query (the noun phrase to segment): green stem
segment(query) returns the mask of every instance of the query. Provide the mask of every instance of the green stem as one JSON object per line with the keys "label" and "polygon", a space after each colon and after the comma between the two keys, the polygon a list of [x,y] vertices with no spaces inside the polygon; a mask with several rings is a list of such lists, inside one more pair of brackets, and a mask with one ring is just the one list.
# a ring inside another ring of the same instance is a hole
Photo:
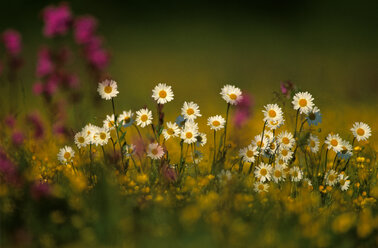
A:
{"label": "green stem", "polygon": [[110,99],[112,100],[112,105],[114,117],[114,124],[116,128],[116,133],[119,146],[120,150],[121,159],[122,163],[122,166],[125,166],[124,163],[122,148],[121,142],[119,138],[118,126],[117,121],[117,117],[115,109],[114,98]]}
{"label": "green stem", "polygon": [[223,146],[224,146],[223,151],[223,156],[225,156],[226,147],[227,135],[227,134],[228,118],[230,106],[230,103],[228,103],[226,113],[226,120],[224,133],[224,137]]}

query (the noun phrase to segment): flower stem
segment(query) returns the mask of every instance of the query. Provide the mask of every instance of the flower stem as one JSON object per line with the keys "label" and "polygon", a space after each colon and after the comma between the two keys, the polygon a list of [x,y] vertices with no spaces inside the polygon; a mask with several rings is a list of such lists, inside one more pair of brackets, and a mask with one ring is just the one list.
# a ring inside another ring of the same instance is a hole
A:
{"label": "flower stem", "polygon": [[116,133],[119,146],[120,150],[121,159],[122,163],[122,166],[125,166],[124,163],[122,148],[121,142],[119,138],[118,126],[117,121],[117,117],[115,109],[114,99],[112,97],[111,101],[112,99],[112,106],[114,117],[114,124],[116,128]]}

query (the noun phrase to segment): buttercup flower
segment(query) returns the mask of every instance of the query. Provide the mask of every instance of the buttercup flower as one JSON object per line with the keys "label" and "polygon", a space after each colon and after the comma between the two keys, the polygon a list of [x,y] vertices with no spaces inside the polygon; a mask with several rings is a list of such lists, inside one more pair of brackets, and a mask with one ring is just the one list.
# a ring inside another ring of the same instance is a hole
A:
{"label": "buttercup flower", "polygon": [[272,166],[270,164],[260,163],[260,165],[256,167],[254,172],[255,176],[258,180],[262,182],[268,181],[272,180],[271,179]]}
{"label": "buttercup flower", "polygon": [[210,117],[209,116],[207,125],[211,127],[209,128],[216,131],[223,129],[226,121],[225,120],[222,116],[218,115],[215,116]]}
{"label": "buttercup flower", "polygon": [[58,159],[60,162],[65,164],[71,162],[73,158],[75,153],[71,147],[70,146],[66,146],[62,148],[59,151],[58,155]]}
{"label": "buttercup flower", "polygon": [[371,130],[369,126],[365,123],[361,122],[357,122],[355,123],[354,123],[352,128],[350,129],[352,132],[354,136],[357,140],[358,141],[364,141],[368,139],[371,135]]}
{"label": "buttercup flower", "polygon": [[163,157],[164,153],[164,151],[162,147],[157,143],[151,143],[153,144],[149,144],[147,154],[147,156],[151,158],[152,159],[156,160],[157,159],[161,159]]}
{"label": "buttercup flower", "polygon": [[143,128],[151,124],[152,122],[152,112],[146,108],[145,108],[136,112],[137,118],[136,116],[137,125],[141,126]]}
{"label": "buttercup flower", "polygon": [[239,151],[239,155],[243,160],[244,162],[253,163],[255,162],[255,157],[258,156],[259,152],[257,151],[257,147],[252,145],[248,145],[247,147],[243,148]]}
{"label": "buttercup flower", "polygon": [[152,94],[152,98],[157,101],[158,104],[164,104],[173,100],[173,96],[174,96],[171,86],[169,86],[165,84],[160,83],[153,89]]}
{"label": "buttercup flower", "polygon": [[162,132],[165,139],[166,140],[167,140],[172,137],[178,137],[180,134],[180,130],[177,124],[176,123],[168,122],[166,124],[167,128],[162,131],[164,132]]}
{"label": "buttercup flower", "polygon": [[329,134],[326,139],[324,143],[328,145],[328,147],[327,149],[331,149],[336,153],[341,151],[342,149],[342,140],[338,134]]}
{"label": "buttercup flower", "polygon": [[106,100],[110,100],[118,95],[117,84],[115,81],[106,79],[102,82],[98,84],[98,88],[97,90],[102,98]]}
{"label": "buttercup flower", "polygon": [[223,99],[228,103],[232,105],[237,105],[241,98],[242,93],[240,89],[234,86],[230,85],[225,85],[221,90],[220,94],[221,94]]}
{"label": "buttercup flower", "polygon": [[183,106],[181,109],[181,113],[184,117],[186,120],[190,120],[192,121],[196,119],[197,117],[201,117],[199,106],[196,103],[192,102],[184,102]]}
{"label": "buttercup flower", "polygon": [[295,110],[299,110],[301,114],[306,114],[312,109],[313,105],[313,100],[314,100],[311,94],[307,92],[297,92],[293,98],[293,99],[292,103]]}

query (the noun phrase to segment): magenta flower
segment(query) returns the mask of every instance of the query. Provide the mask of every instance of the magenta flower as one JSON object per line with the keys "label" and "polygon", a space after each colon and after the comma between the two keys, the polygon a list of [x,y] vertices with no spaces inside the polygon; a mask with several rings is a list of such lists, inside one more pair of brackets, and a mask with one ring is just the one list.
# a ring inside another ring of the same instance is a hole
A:
{"label": "magenta flower", "polygon": [[41,198],[47,197],[51,195],[51,188],[49,184],[47,183],[41,183],[43,182],[36,181],[32,186],[30,190],[31,190],[31,195],[35,200],[39,200]]}
{"label": "magenta flower", "polygon": [[84,16],[76,19],[74,25],[74,34],[75,40],[78,44],[82,44],[89,43],[94,35],[95,32],[97,27],[97,22],[95,18],[91,16]]}
{"label": "magenta flower", "polygon": [[280,85],[281,93],[288,98],[290,98],[290,95],[293,90],[294,90],[294,84],[290,81],[286,81],[284,82],[280,82]]}
{"label": "magenta flower", "polygon": [[21,180],[20,180],[18,172],[16,167],[9,159],[6,153],[1,149],[0,150],[0,173],[6,182],[7,182],[13,185],[19,185]]}
{"label": "magenta flower", "polygon": [[17,146],[21,146],[23,143],[25,138],[23,133],[19,131],[15,131],[12,135],[12,143]]}
{"label": "magenta flower", "polygon": [[175,169],[176,168],[173,168],[165,164],[165,165],[162,166],[161,171],[164,178],[169,182],[175,182],[177,179],[178,178],[177,173]]}
{"label": "magenta flower", "polygon": [[48,49],[44,47],[39,50],[38,55],[37,64],[36,73],[38,77],[43,77],[51,73],[52,73],[54,67],[49,50]]}
{"label": "magenta flower", "polygon": [[72,22],[72,17],[70,9],[68,5],[63,3],[58,6],[49,6],[45,8],[43,12],[43,16],[44,24],[45,24],[43,32],[46,37],[52,37],[60,35],[65,35],[68,31]]}
{"label": "magenta flower", "polygon": [[38,113],[34,112],[36,113],[29,114],[26,118],[27,125],[28,124],[30,124],[34,129],[34,137],[37,139],[42,139],[44,136],[44,129],[42,121]]}
{"label": "magenta flower", "polygon": [[38,95],[42,94],[44,89],[44,85],[40,82],[36,82],[36,84],[35,82],[32,89],[34,94],[37,95]]}
{"label": "magenta flower", "polygon": [[2,38],[6,49],[6,52],[12,56],[18,56],[20,53],[22,49],[21,35],[20,34],[18,31],[11,29],[9,29],[3,32]]}
{"label": "magenta flower", "polygon": [[12,114],[8,114],[10,115],[7,115],[5,119],[5,123],[8,127],[12,129],[14,128],[16,124],[16,120],[14,116]]}
{"label": "magenta flower", "polygon": [[102,49],[98,49],[96,50],[92,50],[88,55],[88,59],[91,65],[96,68],[96,69],[101,70],[105,69],[108,65],[109,61],[109,54],[106,50]]}
{"label": "magenta flower", "polygon": [[233,119],[234,125],[239,128],[245,124],[251,116],[252,114],[252,110],[254,103],[253,96],[247,93],[243,93],[241,99],[236,107],[235,113]]}

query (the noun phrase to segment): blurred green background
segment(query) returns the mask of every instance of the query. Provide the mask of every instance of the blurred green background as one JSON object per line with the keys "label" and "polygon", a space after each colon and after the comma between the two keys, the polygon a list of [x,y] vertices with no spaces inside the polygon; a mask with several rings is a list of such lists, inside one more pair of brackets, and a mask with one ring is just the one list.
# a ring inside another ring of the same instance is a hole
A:
{"label": "blurred green background", "polygon": [[[166,108],[176,110],[184,100],[195,100],[205,112],[224,102],[218,97],[221,85],[232,83],[253,94],[259,108],[273,99],[272,90],[279,90],[279,81],[291,80],[302,89],[312,92],[320,109],[331,107],[335,109],[345,104],[358,108],[368,106],[377,109],[378,75],[378,13],[378,1],[308,1],[304,0],[282,1],[274,0],[250,2],[234,1],[205,1],[201,0],[183,1],[148,1],[144,0],[124,1],[98,1],[82,0],[69,2],[75,15],[92,14],[99,20],[99,31],[106,39],[106,47],[112,52],[112,62],[108,72],[120,85],[119,101],[123,108],[138,108],[145,104],[150,104],[151,88],[160,81],[173,85],[177,103]],[[0,30],[10,27],[20,30],[23,34],[25,62],[24,74],[29,75],[24,82],[29,92],[34,79],[36,52],[41,43],[47,43],[42,34],[41,10],[46,5],[59,3],[60,1],[13,0],[2,2],[0,10]],[[33,106],[39,103],[28,92],[27,106]]]}

